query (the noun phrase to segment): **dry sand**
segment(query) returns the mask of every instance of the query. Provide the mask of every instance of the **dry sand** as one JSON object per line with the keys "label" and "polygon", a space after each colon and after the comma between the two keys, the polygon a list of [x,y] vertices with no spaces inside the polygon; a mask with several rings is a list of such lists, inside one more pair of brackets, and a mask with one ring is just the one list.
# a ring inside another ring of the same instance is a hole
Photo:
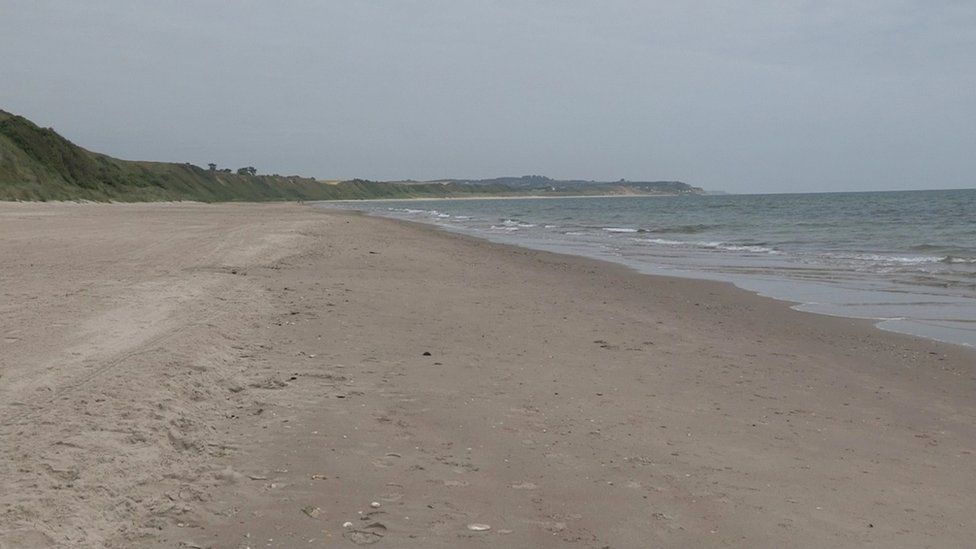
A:
{"label": "dry sand", "polygon": [[[972,509],[976,498],[976,354],[971,350],[883,332],[868,323],[796,312],[784,305],[719,283],[645,276],[598,261],[501,246],[404,223],[287,205],[126,205],[0,204],[0,547],[349,547],[369,543],[388,548],[542,547],[970,547],[976,534]],[[468,530],[475,523],[491,525],[487,532]]]}

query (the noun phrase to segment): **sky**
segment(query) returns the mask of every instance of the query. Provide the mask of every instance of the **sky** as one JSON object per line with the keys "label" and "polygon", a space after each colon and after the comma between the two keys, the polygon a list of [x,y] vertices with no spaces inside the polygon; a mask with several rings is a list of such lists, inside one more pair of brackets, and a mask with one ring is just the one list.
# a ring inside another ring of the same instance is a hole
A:
{"label": "sky", "polygon": [[278,1],[0,0],[0,108],[29,118],[87,148],[128,159],[207,163],[233,168],[251,165],[263,173],[299,174],[326,179],[398,179],[477,178],[531,174],[578,179],[681,180],[707,189],[734,192],[798,192],[976,187],[976,2],[872,0],[747,2],[591,0],[282,0]]}

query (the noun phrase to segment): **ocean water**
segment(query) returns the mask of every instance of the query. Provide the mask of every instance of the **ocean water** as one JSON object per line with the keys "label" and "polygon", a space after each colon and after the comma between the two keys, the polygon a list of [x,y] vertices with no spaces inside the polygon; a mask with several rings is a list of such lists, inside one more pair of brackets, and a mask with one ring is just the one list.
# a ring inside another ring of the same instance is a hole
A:
{"label": "ocean water", "polygon": [[443,228],[500,242],[615,261],[646,273],[723,280],[763,295],[794,302],[797,309],[839,316],[875,319],[880,328],[967,345],[976,345],[976,189],[972,190],[714,196],[573,198],[346,202],[325,205],[365,211],[372,214],[431,223]]}

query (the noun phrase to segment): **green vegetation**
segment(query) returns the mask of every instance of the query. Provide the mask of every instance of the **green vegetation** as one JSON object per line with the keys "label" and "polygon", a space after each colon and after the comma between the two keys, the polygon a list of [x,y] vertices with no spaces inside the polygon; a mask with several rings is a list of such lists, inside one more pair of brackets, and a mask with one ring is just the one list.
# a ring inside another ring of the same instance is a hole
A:
{"label": "green vegetation", "polygon": [[309,178],[259,175],[248,167],[238,173],[200,168],[190,164],[126,161],[91,152],[77,146],[50,129],[40,128],[25,118],[0,111],[0,200],[65,200],[128,201],[191,200],[208,202],[234,201],[304,200],[365,197],[370,194],[359,190],[356,185],[340,184],[334,185]]}
{"label": "green vegetation", "polygon": [[418,198],[546,194],[555,195],[578,194],[697,194],[701,190],[678,182],[618,183],[606,184],[579,181],[561,182],[538,176],[477,181],[465,180],[448,180],[433,182],[377,182],[358,179],[339,182],[328,182],[297,176],[258,175],[256,169],[249,166],[233,172],[210,164],[206,169],[191,164],[127,161],[88,151],[72,143],[51,129],[39,127],[25,118],[0,110],[0,200],[33,201],[63,200],[122,201],[169,201],[188,200],[208,202],[231,201],[324,200],[387,198]]}

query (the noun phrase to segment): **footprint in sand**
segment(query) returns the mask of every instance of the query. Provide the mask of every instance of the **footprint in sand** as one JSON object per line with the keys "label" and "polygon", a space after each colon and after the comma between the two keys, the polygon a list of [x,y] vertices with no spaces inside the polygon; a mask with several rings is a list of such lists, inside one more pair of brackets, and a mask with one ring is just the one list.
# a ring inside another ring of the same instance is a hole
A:
{"label": "footprint in sand", "polygon": [[403,498],[403,494],[399,492],[388,492],[379,497],[380,500],[387,503],[391,503],[399,501]]}
{"label": "footprint in sand", "polygon": [[389,453],[384,456],[375,458],[371,460],[371,464],[376,467],[383,468],[388,468],[394,466],[401,456],[398,454],[393,453]]}
{"label": "footprint in sand", "polygon": [[374,544],[382,540],[386,533],[387,529],[384,525],[378,522],[374,522],[360,529],[346,531],[343,535],[349,541],[357,545],[367,545]]}

